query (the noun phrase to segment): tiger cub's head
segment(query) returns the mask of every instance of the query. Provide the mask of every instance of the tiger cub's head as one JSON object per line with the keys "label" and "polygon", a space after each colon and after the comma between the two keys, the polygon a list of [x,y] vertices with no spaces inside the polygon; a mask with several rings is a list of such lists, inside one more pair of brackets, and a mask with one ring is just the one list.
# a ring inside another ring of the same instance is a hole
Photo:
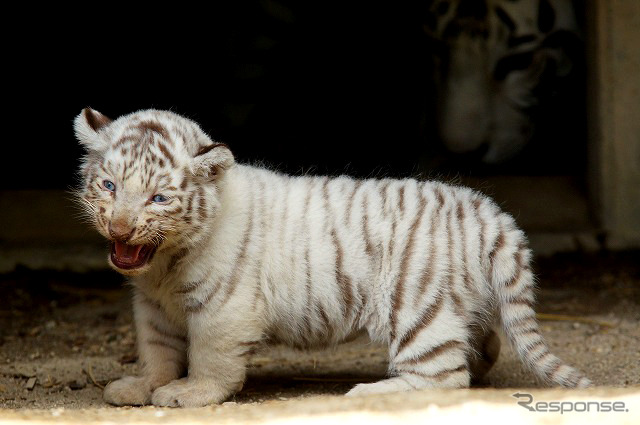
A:
{"label": "tiger cub's head", "polygon": [[219,207],[220,189],[225,172],[234,165],[234,157],[226,145],[214,142],[192,121],[170,112],[153,110],[144,110],[112,120],[92,109],[86,108],[76,117],[74,125],[77,138],[86,151],[80,167],[81,183],[77,194],[86,216],[111,243],[109,264],[119,272],[128,275],[141,274],[148,270],[156,252],[180,248],[197,242],[199,237],[208,226]]}

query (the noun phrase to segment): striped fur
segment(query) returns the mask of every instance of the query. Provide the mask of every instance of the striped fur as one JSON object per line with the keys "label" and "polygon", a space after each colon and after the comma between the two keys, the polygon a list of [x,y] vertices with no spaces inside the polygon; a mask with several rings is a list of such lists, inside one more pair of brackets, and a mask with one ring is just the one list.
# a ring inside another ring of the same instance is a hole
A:
{"label": "striped fur", "polygon": [[[516,228],[514,220],[486,197],[467,188],[413,180],[292,177],[261,168],[236,164],[227,146],[213,143],[193,122],[167,111],[141,111],[113,121],[88,109],[75,120],[78,137],[88,151],[81,168],[85,183],[79,193],[95,226],[108,238],[115,221],[129,235],[128,244],[155,244],[158,250],[148,264],[135,270],[116,270],[132,276],[135,315],[142,374],[110,383],[105,390],[105,399],[112,404],[152,404],[166,406],[197,406],[220,402],[243,386],[247,357],[262,341],[278,341],[298,347],[324,346],[339,343],[361,330],[390,347],[389,380],[356,386],[348,395],[406,390],[427,387],[465,387],[493,365],[500,345],[493,328],[499,322],[522,359],[546,382],[570,387],[590,385],[588,380],[551,354],[541,337],[532,307],[534,279],[529,264],[531,255],[524,234]],[[159,192],[170,198],[165,205],[149,204],[148,198]],[[119,189],[112,193],[99,187],[104,178],[112,180]]]}

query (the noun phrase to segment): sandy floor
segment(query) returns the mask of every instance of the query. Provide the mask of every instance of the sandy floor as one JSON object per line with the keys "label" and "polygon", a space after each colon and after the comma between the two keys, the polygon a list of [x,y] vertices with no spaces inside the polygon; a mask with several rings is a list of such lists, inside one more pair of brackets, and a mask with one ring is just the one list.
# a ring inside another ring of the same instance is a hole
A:
{"label": "sandy floor", "polygon": [[[20,270],[0,277],[0,408],[72,408],[105,407],[101,399],[101,387],[124,374],[135,373],[135,352],[129,295],[119,276],[112,272],[82,274]],[[566,255],[538,261],[536,266],[541,282],[538,311],[547,315],[565,315],[553,320],[548,316],[541,316],[543,331],[553,351],[585,372],[598,385],[622,387],[640,386],[640,252],[618,254]],[[356,383],[376,380],[384,376],[386,368],[385,350],[360,339],[332,350],[303,353],[273,346],[252,357],[249,377],[243,390],[231,400],[239,404],[304,398],[313,395],[342,394]],[[481,385],[500,388],[538,386],[531,374],[523,369],[510,350],[505,348],[498,363]]]}

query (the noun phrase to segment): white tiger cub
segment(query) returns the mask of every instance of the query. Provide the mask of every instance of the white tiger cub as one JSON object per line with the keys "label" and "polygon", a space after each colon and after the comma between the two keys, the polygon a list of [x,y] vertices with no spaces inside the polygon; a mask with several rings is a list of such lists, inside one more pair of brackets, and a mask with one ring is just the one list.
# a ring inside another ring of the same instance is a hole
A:
{"label": "white tiger cub", "polygon": [[237,164],[227,145],[213,142],[194,122],[170,112],[151,110],[137,112],[112,121],[95,110],[84,109],[75,121],[76,136],[87,151],[80,167],[84,182],[78,194],[99,231],[111,241],[110,266],[130,278],[135,291],[134,310],[141,375],[110,382],[103,393],[106,401],[115,405],[199,406],[222,402],[244,385],[247,356],[266,338],[301,347],[336,344],[361,329],[389,346],[389,379],[357,385],[347,395],[393,392],[432,387],[466,387],[490,368],[499,352],[499,341],[491,327],[499,322],[521,358],[546,382],[569,387],[588,387],[591,381],[550,353],[540,334],[532,306],[534,281],[525,236],[491,200],[467,188],[413,180],[293,177],[257,167]]}

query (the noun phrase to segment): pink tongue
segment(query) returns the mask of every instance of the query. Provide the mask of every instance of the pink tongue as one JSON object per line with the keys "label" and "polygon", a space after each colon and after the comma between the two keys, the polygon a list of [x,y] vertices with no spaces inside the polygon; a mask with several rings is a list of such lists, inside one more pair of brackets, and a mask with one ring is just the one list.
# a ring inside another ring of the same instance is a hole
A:
{"label": "pink tongue", "polygon": [[128,245],[121,242],[115,241],[115,254],[119,261],[130,263],[135,263],[138,259],[139,254],[143,246],[144,245]]}

